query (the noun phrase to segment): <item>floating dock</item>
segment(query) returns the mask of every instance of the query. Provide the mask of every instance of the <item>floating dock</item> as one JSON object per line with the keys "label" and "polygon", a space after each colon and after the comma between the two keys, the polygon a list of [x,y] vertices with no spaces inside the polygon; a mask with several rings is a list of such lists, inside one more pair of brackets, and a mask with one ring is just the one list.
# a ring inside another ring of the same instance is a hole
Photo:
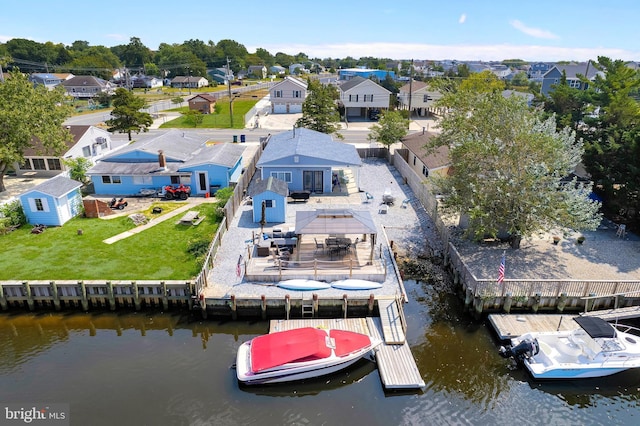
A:
{"label": "floating dock", "polygon": [[519,336],[528,332],[546,332],[570,330],[577,328],[577,324],[572,320],[576,315],[544,314],[490,314],[488,318],[500,340],[508,340]]}
{"label": "floating dock", "polygon": [[[406,342],[401,345],[395,344],[389,344],[385,342],[375,351],[376,360],[384,388],[390,390],[424,389],[425,384],[420,374],[410,349]],[[270,333],[305,327],[318,327],[330,329],[341,329],[366,334],[374,337],[383,338],[382,324],[379,318],[368,317],[364,318],[312,319],[280,320],[270,320]]]}

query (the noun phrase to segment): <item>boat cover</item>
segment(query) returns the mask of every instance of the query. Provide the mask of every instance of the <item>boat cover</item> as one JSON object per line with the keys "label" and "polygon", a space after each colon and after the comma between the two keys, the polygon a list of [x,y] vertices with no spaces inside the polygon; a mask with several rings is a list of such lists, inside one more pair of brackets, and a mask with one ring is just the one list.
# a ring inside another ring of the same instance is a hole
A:
{"label": "boat cover", "polygon": [[311,361],[330,357],[332,347],[328,346],[327,338],[331,338],[331,344],[337,357],[345,356],[372,344],[368,335],[342,330],[330,330],[328,336],[325,330],[310,327],[302,328],[264,335],[254,338],[251,342],[251,370],[256,373],[289,363]]}
{"label": "boat cover", "polygon": [[616,335],[616,331],[613,326],[601,318],[584,316],[573,318],[592,338],[614,338]]}
{"label": "boat cover", "polygon": [[251,369],[254,373],[266,370],[288,363],[315,360],[329,357],[331,354],[331,348],[327,346],[326,341],[327,335],[326,331],[317,328],[307,327],[269,334],[256,337],[251,342]]}

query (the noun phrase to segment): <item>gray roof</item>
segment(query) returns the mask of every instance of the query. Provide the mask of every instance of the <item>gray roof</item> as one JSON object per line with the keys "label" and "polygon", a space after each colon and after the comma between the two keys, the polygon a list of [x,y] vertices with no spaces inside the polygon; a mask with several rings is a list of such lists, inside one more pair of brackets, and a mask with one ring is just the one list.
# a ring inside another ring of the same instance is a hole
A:
{"label": "gray roof", "polygon": [[364,78],[360,76],[356,76],[343,83],[339,86],[342,91],[347,91],[357,86],[367,80],[367,79]]}
{"label": "gray roof", "polygon": [[234,167],[244,152],[245,147],[241,145],[228,143],[218,143],[216,144],[203,146],[201,150],[197,151],[190,159],[178,167],[181,168],[202,164],[213,164],[228,167]]}
{"label": "gray roof", "polygon": [[204,147],[209,138],[208,136],[192,132],[187,132],[176,129],[172,129],[159,135],[153,135],[134,142],[118,150],[112,154],[103,158],[102,161],[119,161],[116,159],[124,154],[135,151],[139,151],[152,154],[157,156],[159,150],[163,151],[167,159],[172,159],[183,162],[188,160],[199,153]]}
{"label": "gray roof", "polygon": [[47,180],[25,192],[23,195],[36,191],[58,198],[82,186],[83,185],[79,182],[62,175],[59,175]]}
{"label": "gray roof", "polygon": [[377,229],[369,211],[357,211],[349,209],[319,209],[312,211],[300,211],[296,212],[296,217],[295,234],[306,234],[377,234]]}
{"label": "gray roof", "polygon": [[287,196],[289,192],[288,185],[285,181],[272,177],[267,178],[269,179],[259,180],[253,183],[249,189],[248,196],[253,197],[266,191],[270,191],[280,195]]}
{"label": "gray roof", "polygon": [[[296,128],[296,129],[284,132],[271,136],[265,149],[257,164],[258,167],[270,165],[270,163],[281,165],[283,164],[279,160],[292,158],[294,156],[298,156],[325,160],[335,165],[354,166],[361,166],[362,163],[356,148],[352,145],[334,141],[330,135],[304,128]],[[288,166],[304,166],[304,164],[294,164],[292,160]]]}
{"label": "gray roof", "polygon": [[100,78],[93,76],[75,76],[71,78],[62,82],[61,85],[64,87],[74,87],[79,86],[92,87],[97,86],[102,87],[106,86],[108,82]]}
{"label": "gray roof", "polygon": [[87,175],[127,175],[136,176],[154,174],[154,175],[175,174],[182,165],[182,163],[177,163],[167,162],[165,170],[160,169],[158,162],[134,163],[126,163],[98,161],[91,169],[87,171]]}
{"label": "gray roof", "polygon": [[599,71],[592,63],[581,63],[583,64],[560,65],[556,65],[546,72],[551,72],[552,69],[555,68],[559,70],[561,74],[564,70],[567,78],[573,79],[577,78],[577,74],[581,74],[590,80],[594,78]]}

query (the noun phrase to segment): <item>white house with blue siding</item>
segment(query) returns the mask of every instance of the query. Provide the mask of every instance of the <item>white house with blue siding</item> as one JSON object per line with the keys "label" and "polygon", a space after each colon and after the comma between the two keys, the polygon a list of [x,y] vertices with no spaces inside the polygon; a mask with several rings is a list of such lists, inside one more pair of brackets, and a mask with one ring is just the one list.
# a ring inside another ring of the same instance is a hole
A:
{"label": "white house with blue siding", "polygon": [[292,130],[283,132],[271,136],[257,164],[260,171],[261,179],[265,180],[269,177],[277,178],[286,182],[290,191],[307,190],[313,193],[332,193],[332,179],[334,171],[340,169],[352,169],[354,176],[358,176],[358,170],[362,163],[357,151],[353,145],[334,141],[330,135],[305,128],[296,128]]}
{"label": "white house with blue siding", "polygon": [[265,201],[265,219],[267,223],[282,223],[286,221],[286,198],[289,193],[287,183],[277,178],[269,177],[266,179],[257,181],[249,187],[248,195],[252,197],[253,205],[253,222],[257,223],[261,221],[262,215],[262,202]]}
{"label": "white house with blue siding", "polygon": [[82,207],[82,198],[80,190],[81,183],[61,175],[58,175],[36,186],[19,196],[20,201],[24,212],[27,218],[28,223],[33,224],[43,224],[49,226],[61,226],[72,218],[80,214]]}
{"label": "white house with blue siding", "polygon": [[95,194],[130,196],[140,194],[140,190],[158,190],[167,185],[177,185],[182,184],[191,188],[192,195],[204,195],[214,188],[225,188],[238,181],[242,171],[242,156],[244,149],[242,145],[227,143],[210,143],[208,136],[194,132],[173,129],[159,135],[155,135],[132,143],[111,155],[104,157],[86,173],[94,184]]}

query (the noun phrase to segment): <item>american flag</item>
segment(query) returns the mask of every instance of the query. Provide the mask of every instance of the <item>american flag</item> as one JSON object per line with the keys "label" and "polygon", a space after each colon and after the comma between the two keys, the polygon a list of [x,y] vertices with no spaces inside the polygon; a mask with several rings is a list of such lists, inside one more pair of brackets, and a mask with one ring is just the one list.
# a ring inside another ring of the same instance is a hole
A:
{"label": "american flag", "polygon": [[497,281],[498,283],[502,283],[504,281],[505,271],[505,253],[504,251],[502,257],[501,262],[499,268],[499,272]]}

